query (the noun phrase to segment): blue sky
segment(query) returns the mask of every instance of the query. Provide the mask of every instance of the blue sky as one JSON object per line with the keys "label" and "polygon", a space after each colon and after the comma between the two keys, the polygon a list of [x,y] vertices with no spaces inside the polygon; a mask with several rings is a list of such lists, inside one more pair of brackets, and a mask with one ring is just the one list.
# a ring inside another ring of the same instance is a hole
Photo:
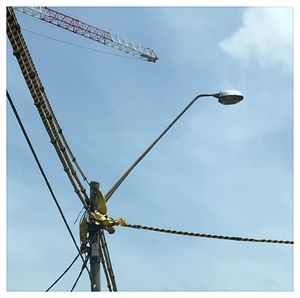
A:
{"label": "blue sky", "polygon": [[[112,217],[124,217],[130,223],[206,233],[248,237],[293,240],[293,110],[292,9],[284,8],[202,7],[114,8],[56,7],[59,11],[153,49],[160,58],[156,64],[86,50],[39,37],[27,31],[22,31],[51,104],[73,152],[88,178],[100,182],[104,194],[193,97],[201,93],[213,93],[228,89],[239,89],[246,97],[240,104],[225,107],[212,98],[200,99],[168,133],[129,176],[108,203],[109,213]],[[106,236],[119,291],[293,291],[293,247],[289,245],[264,244],[196,238],[117,228],[117,233]],[[45,185],[9,106],[7,106],[7,291],[44,291],[68,265],[76,254],[76,250]],[[73,224],[82,207],[60,164],[36,110],[9,43],[7,41],[7,86],[67,219],[78,240],[78,223]],[[29,17],[17,12],[21,28],[79,45],[117,54],[121,53]],[[67,292],[73,285],[81,266],[79,260],[54,290]],[[75,290],[89,292],[89,281],[84,273]],[[105,282],[102,276],[102,286],[105,291]]]}

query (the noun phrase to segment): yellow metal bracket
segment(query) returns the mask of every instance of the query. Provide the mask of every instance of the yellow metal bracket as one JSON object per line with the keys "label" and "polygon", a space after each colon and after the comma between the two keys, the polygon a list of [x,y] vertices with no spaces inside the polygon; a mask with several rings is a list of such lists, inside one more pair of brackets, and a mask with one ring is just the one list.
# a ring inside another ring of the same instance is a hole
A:
{"label": "yellow metal bracket", "polygon": [[80,250],[82,254],[89,252],[89,247],[87,246],[88,240],[88,231],[89,223],[92,222],[100,228],[107,230],[109,234],[113,234],[115,231],[114,226],[127,226],[128,224],[125,219],[121,218],[115,220],[107,215],[107,208],[105,198],[103,194],[99,190],[96,197],[98,198],[95,210],[89,213],[89,217],[87,217],[87,214],[83,217],[80,223],[80,236],[81,246]]}

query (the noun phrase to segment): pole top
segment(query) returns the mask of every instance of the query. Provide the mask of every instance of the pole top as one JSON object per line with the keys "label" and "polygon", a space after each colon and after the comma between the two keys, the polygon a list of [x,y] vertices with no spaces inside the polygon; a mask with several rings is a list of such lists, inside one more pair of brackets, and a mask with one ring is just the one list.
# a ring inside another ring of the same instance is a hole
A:
{"label": "pole top", "polygon": [[95,187],[99,188],[100,186],[100,182],[96,181],[91,181],[90,184],[91,189],[92,188],[97,188]]}

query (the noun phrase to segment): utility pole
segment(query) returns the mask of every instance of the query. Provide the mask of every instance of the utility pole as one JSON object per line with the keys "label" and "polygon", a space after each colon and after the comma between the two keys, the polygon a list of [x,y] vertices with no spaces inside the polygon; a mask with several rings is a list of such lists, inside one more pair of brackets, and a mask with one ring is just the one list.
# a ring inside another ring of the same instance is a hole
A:
{"label": "utility pole", "polygon": [[[91,249],[90,262],[91,287],[91,291],[100,291],[100,238],[99,227],[90,220],[89,227],[89,237]],[[95,181],[91,181],[90,186],[90,205],[89,207],[91,213],[96,209],[98,199],[97,195],[99,190],[99,183]]]}

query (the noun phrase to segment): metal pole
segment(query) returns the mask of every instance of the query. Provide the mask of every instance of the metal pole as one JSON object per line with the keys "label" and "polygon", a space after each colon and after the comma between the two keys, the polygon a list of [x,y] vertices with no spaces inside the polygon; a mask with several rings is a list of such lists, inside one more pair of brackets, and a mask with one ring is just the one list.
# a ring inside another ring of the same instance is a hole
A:
{"label": "metal pole", "polygon": [[139,157],[130,167],[119,179],[113,186],[105,195],[105,198],[107,202],[109,199],[113,194],[116,190],[126,178],[129,174],[138,164],[149,152],[158,142],[167,132],[179,119],[197,100],[198,98],[203,97],[207,97],[214,96],[214,94],[200,94],[193,99],[180,113],[166,128],[155,140]]}
{"label": "metal pole", "polygon": [[[89,225],[89,237],[91,249],[90,263],[91,285],[91,291],[100,291],[100,236],[99,231],[97,227],[94,223],[90,222]],[[97,206],[97,193],[99,189],[99,184],[98,182],[92,181],[90,184],[90,211],[92,212],[94,211],[96,206]]]}

